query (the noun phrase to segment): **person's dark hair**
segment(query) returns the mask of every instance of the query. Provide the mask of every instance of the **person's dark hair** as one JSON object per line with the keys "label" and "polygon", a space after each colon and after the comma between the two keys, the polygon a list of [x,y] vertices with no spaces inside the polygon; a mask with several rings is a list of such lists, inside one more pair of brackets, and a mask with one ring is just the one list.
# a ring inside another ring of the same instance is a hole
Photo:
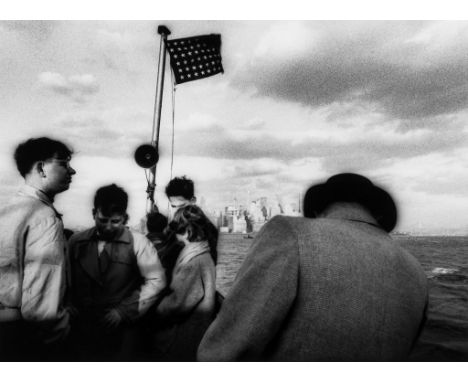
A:
{"label": "person's dark hair", "polygon": [[95,210],[99,209],[103,214],[107,215],[111,215],[115,213],[122,214],[126,213],[128,202],[128,196],[124,189],[120,187],[115,184],[110,184],[112,185],[105,186],[98,189],[95,195],[94,200],[94,208]]}
{"label": "person's dark hair", "polygon": [[188,232],[188,240],[191,242],[196,242],[208,240],[210,234],[209,227],[210,221],[199,207],[195,205],[189,205],[178,209],[174,216],[174,217],[169,226],[172,231],[176,233],[181,234]]}
{"label": "person's dark hair", "polygon": [[59,141],[44,137],[32,138],[18,145],[14,153],[14,157],[18,170],[23,177],[30,172],[32,167],[35,162],[42,161],[53,158],[57,159],[66,160],[70,159],[73,152],[71,148]]}
{"label": "person's dark hair", "polygon": [[167,226],[168,225],[168,221],[167,217],[162,214],[158,212],[152,212],[148,214],[147,215],[147,224],[146,222],[147,228],[149,233],[162,233]]}
{"label": "person's dark hair", "polygon": [[184,176],[178,177],[172,179],[167,185],[165,190],[167,197],[181,196],[189,200],[194,197],[194,182],[190,179],[189,179]]}

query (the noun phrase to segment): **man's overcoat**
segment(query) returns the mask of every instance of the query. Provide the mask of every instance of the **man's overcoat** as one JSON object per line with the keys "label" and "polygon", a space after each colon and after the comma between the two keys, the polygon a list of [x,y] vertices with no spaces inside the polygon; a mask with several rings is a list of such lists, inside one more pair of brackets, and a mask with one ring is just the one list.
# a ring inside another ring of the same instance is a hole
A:
{"label": "man's overcoat", "polygon": [[426,276],[417,260],[394,241],[365,210],[358,208],[334,212],[332,216],[317,219],[277,216],[266,224],[256,238],[217,317],[206,333],[198,350],[198,358],[202,361],[264,360],[279,361],[376,361],[401,360],[407,356],[421,329],[427,301]]}

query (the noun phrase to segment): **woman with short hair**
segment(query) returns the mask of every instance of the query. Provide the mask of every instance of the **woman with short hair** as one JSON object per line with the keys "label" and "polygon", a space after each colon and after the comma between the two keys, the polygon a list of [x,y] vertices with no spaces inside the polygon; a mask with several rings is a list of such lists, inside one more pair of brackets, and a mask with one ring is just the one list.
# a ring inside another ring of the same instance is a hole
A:
{"label": "woman with short hair", "polygon": [[188,205],[178,210],[169,226],[179,241],[185,245],[177,257],[172,273],[172,280],[168,289],[168,293],[155,309],[156,320],[155,324],[156,332],[154,337],[152,353],[153,360],[168,361],[195,361],[197,348],[206,330],[214,318],[216,302],[216,271],[209,243],[209,220],[200,208],[195,205]]}

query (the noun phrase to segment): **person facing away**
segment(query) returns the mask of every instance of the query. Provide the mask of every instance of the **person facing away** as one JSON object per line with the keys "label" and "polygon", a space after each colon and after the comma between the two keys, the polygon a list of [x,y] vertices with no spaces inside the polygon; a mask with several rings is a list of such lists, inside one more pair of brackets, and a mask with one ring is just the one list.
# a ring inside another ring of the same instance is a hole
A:
{"label": "person facing away", "polygon": [[74,332],[74,345],[78,352],[77,357],[83,360],[132,360],[137,340],[137,327],[133,324],[144,315],[165,288],[165,275],[156,250],[150,241],[143,235],[129,230],[125,225],[128,219],[127,211],[128,195],[120,186],[112,184],[97,190],[94,199],[94,207],[92,211],[95,222],[95,226],[82,232],[74,234],[69,241],[72,282],[72,301],[78,312],[76,328]]}
{"label": "person facing away", "polygon": [[257,236],[217,317],[206,333],[198,350],[198,360],[205,361],[259,360],[264,361],[385,361],[404,360],[410,352],[422,328],[427,304],[427,282],[425,274],[417,260],[390,237],[389,233],[395,226],[397,219],[397,209],[390,195],[363,176],[346,173],[333,176],[324,183],[309,188],[304,198],[304,218],[276,216],[264,226]]}
{"label": "person facing away", "polygon": [[215,315],[216,301],[216,274],[215,265],[208,240],[210,233],[209,225],[210,221],[199,207],[194,205],[188,205],[177,210],[169,227],[174,233],[177,239],[184,244],[183,249],[178,253],[172,272],[171,282],[167,293],[153,310],[152,315],[154,332],[151,352],[153,361],[195,361],[197,348],[202,337]]}
{"label": "person facing away", "polygon": [[171,260],[167,255],[172,253],[176,256],[183,246],[181,243],[177,242],[175,236],[169,241],[170,236],[173,236],[168,228],[168,220],[166,216],[157,211],[153,211],[146,215],[146,224],[147,232],[146,236],[152,243],[156,249],[160,260],[166,272],[166,286],[170,283],[172,272],[172,268],[175,262],[175,258]]}
{"label": "person facing away", "polygon": [[[169,220],[171,220],[175,213],[181,208],[191,205],[196,205],[196,200],[194,186],[194,182],[184,176],[182,177],[177,177],[171,180],[166,187],[165,191],[170,204],[170,211]],[[174,233],[169,230],[166,233],[166,238],[164,244],[159,252],[163,266],[171,272],[175,260],[178,254],[181,250],[183,246],[182,242],[176,240]],[[217,263],[217,254],[218,230],[208,218],[207,228],[208,238],[207,237],[210,247],[210,251],[215,264]]]}
{"label": "person facing away", "polygon": [[158,255],[165,242],[166,238],[165,232],[168,226],[168,221],[167,217],[159,212],[154,211],[147,214],[146,225],[148,232],[146,236],[153,244],[158,251]]}
{"label": "person facing away", "polygon": [[66,282],[66,272],[65,241],[61,216],[53,206],[54,199],[56,195],[69,189],[72,177],[76,172],[69,164],[73,151],[62,142],[45,137],[29,139],[17,146],[14,155],[18,171],[25,180],[25,184],[9,202],[0,207],[0,361],[22,361],[55,360],[59,356],[61,344],[69,332],[69,312],[64,306]]}

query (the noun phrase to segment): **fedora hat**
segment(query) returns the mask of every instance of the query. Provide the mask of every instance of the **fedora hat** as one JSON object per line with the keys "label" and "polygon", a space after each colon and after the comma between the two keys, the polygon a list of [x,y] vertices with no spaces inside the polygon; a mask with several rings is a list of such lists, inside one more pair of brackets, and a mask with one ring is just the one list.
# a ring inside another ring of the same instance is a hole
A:
{"label": "fedora hat", "polygon": [[350,173],[341,173],[331,177],[324,183],[311,186],[305,194],[303,206],[304,216],[312,218],[316,217],[334,202],[355,202],[367,208],[377,221],[382,228],[388,232],[392,231],[396,224],[397,220],[397,208],[391,196],[384,190],[376,186],[367,178],[361,175]]}

